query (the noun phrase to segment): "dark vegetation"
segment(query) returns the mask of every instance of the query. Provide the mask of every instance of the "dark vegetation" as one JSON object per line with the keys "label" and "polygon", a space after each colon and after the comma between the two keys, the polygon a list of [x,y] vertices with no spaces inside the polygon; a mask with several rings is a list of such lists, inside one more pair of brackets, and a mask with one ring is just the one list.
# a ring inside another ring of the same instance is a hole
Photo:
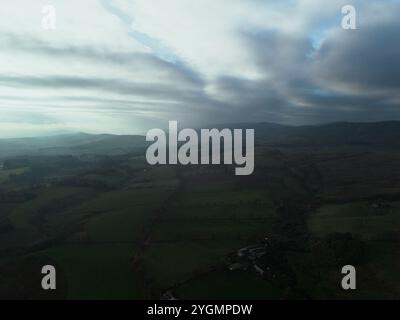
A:
{"label": "dark vegetation", "polygon": [[[342,123],[312,127],[287,127],[273,124],[241,125],[235,127],[256,127],[256,168],[253,176],[236,177],[232,166],[148,166],[144,157],[146,144],[143,137],[80,134],[45,138],[0,140],[0,298],[47,299],[118,299],[163,298],[262,299],[394,299],[400,297],[400,168],[400,124],[396,122],[361,124]],[[54,264],[58,272],[58,292],[43,292],[40,287],[40,269],[43,264]],[[341,269],[346,263],[357,266],[359,289],[354,292],[346,292],[340,289]]]}

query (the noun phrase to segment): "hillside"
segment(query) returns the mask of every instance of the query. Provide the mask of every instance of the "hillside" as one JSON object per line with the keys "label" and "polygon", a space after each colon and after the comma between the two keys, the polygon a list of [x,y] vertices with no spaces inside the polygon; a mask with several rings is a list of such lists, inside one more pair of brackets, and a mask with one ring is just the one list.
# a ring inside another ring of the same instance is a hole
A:
{"label": "hillside", "polygon": [[400,146],[400,121],[390,121],[388,122],[360,123],[349,123],[345,122],[311,126],[288,126],[269,123],[248,124],[224,125],[217,126],[220,128],[226,127],[233,128],[254,128],[256,133],[256,141],[275,145],[280,144],[291,145],[315,145],[319,146],[326,145],[353,145],[380,147],[393,147]]}
{"label": "hillside", "polygon": [[64,155],[81,155],[85,154],[108,155],[114,155],[141,150],[147,145],[143,136],[113,135],[104,134],[98,135],[94,135],[82,133],[54,136],[48,137],[26,138],[4,139],[0,139],[0,158],[10,157],[10,156],[33,155],[38,154],[47,156]]}

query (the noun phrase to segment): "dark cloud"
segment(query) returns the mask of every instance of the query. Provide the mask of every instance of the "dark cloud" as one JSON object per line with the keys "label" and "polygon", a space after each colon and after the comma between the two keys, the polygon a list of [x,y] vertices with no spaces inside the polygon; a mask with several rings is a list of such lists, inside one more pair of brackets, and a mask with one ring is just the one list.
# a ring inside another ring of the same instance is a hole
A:
{"label": "dark cloud", "polygon": [[[315,62],[316,74],[329,83],[337,83],[364,90],[381,90],[383,91],[400,89],[400,40],[399,36],[400,28],[400,19],[365,27],[361,29],[350,32],[343,30],[337,32],[327,39],[319,52]],[[400,17],[400,9],[397,16]]]}
{"label": "dark cloud", "polygon": [[[75,60],[96,65],[109,65],[115,68],[116,76],[79,76],[53,75],[41,76],[0,74],[0,86],[49,92],[58,91],[58,97],[45,99],[39,98],[2,96],[3,101],[29,100],[34,104],[66,106],[70,103],[86,108],[94,108],[119,112],[141,112],[153,113],[164,118],[185,120],[189,123],[213,123],[255,121],[263,121],[296,124],[306,124],[339,121],[371,121],[400,119],[400,37],[400,8],[380,19],[371,19],[370,23],[361,24],[358,30],[343,30],[338,27],[327,34],[320,48],[316,49],[310,34],[290,34],[280,30],[247,31],[238,34],[258,68],[259,77],[251,78],[229,76],[222,74],[216,79],[207,78],[189,64],[181,61],[169,62],[151,53],[125,52],[83,45],[79,46],[68,45],[62,46],[50,45],[43,41],[10,34],[0,35],[0,46],[2,51],[17,52],[26,52],[60,60],[60,64]],[[125,79],[118,75],[119,67],[135,73],[161,74],[147,82],[139,78]],[[126,26],[131,22],[129,18],[114,12]],[[67,96],[71,90],[79,95]],[[213,95],[208,89],[212,87]]]}
{"label": "dark cloud", "polygon": [[400,26],[399,14],[393,13],[393,18],[384,20],[374,24],[367,25],[357,30],[346,30],[338,29],[326,38],[319,50],[314,49],[310,38],[287,34],[277,31],[267,31],[243,35],[252,50],[261,72],[265,77],[259,80],[220,77],[216,85],[226,99],[231,101],[236,117],[250,117],[252,121],[258,119],[296,124],[307,123],[318,123],[336,121],[376,121],[388,119],[400,119],[400,40],[399,36]]}
{"label": "dark cloud", "polygon": [[120,66],[134,72],[142,70],[153,71],[163,71],[168,77],[172,78],[177,82],[190,83],[194,85],[204,85],[204,79],[197,73],[187,65],[182,62],[178,64],[165,61],[147,53],[112,51],[108,49],[99,47],[79,45],[55,46],[41,40],[33,38],[29,38],[15,34],[2,34],[0,37],[0,46],[3,51],[19,52],[28,52],[32,54],[38,54],[59,59],[64,63],[66,59],[82,61],[100,64],[112,64],[116,67]]}

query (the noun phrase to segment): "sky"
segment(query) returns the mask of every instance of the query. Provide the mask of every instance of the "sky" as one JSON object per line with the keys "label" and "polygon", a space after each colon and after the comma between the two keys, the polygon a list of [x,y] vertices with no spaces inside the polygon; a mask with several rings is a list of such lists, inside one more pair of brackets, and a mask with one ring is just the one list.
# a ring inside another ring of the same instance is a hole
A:
{"label": "sky", "polygon": [[[43,135],[72,132],[131,134],[145,133],[148,129],[167,127],[168,120],[178,120],[182,126],[191,127],[240,122],[271,122],[294,125],[315,124],[339,121],[369,121],[400,120],[400,1],[392,0],[200,0],[2,0],[0,6],[0,138]],[[341,27],[343,5],[354,5],[357,15],[357,30],[346,30]],[[56,29],[49,30],[42,27],[43,9],[48,4],[56,9]]]}

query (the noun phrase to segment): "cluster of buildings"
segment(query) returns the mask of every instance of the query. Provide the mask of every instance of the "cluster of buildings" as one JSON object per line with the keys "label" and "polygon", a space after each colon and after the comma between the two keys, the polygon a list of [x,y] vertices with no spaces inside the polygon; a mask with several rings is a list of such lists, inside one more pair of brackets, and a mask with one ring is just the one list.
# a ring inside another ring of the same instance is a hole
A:
{"label": "cluster of buildings", "polygon": [[267,252],[269,245],[268,238],[265,238],[263,243],[255,245],[249,246],[239,249],[236,253],[236,255],[232,256],[228,264],[228,269],[231,271],[248,270],[252,269],[261,276],[263,276],[266,268],[262,266],[258,263],[259,259],[264,256]]}

